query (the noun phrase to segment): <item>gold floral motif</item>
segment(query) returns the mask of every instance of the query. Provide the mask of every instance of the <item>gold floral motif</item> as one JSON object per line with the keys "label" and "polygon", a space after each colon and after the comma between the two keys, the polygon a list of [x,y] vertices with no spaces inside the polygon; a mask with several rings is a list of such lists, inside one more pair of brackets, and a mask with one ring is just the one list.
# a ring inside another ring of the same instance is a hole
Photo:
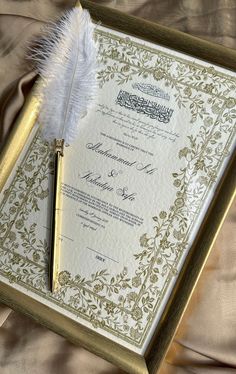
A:
{"label": "gold floral motif", "polygon": [[58,281],[61,287],[62,286],[68,285],[69,282],[71,277],[70,273],[67,271],[63,271],[59,273],[58,277]]}

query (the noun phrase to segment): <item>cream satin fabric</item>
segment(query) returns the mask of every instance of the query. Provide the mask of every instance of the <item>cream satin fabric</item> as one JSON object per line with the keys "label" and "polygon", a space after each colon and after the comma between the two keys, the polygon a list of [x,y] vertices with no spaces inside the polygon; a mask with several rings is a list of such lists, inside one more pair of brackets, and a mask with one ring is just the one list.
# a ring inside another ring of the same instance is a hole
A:
{"label": "cream satin fabric", "polygon": [[[228,215],[189,305],[161,370],[161,374],[184,374],[188,373],[203,374],[223,374],[236,372],[236,232],[235,228],[236,216],[236,205],[234,205]],[[0,306],[0,374],[114,374],[123,373],[110,364],[79,347],[73,346],[63,338],[4,306]],[[13,121],[23,104],[26,96],[34,81],[35,74],[25,58],[24,44],[39,33],[44,22],[56,17],[66,8],[71,6],[76,2],[71,0],[0,0],[0,142],[5,140],[12,127]],[[146,18],[189,33],[218,42],[230,47],[236,47],[236,5],[235,0],[126,0],[105,0],[96,2],[142,17]]]}

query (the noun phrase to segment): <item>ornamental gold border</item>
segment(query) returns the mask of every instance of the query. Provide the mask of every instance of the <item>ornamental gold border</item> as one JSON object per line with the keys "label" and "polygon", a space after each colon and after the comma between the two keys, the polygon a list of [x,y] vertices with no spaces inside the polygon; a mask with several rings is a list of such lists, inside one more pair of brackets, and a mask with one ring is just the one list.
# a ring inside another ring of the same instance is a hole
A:
{"label": "ornamental gold border", "polygon": [[[235,158],[229,162],[217,194],[206,215],[202,226],[178,278],[177,283],[150,345],[147,351],[145,360],[139,355],[135,354],[115,343],[111,344],[110,340],[78,324],[80,332],[75,327],[75,323],[63,317],[58,313],[22,294],[11,287],[1,283],[1,299],[14,308],[22,311],[76,343],[82,343],[86,348],[118,365],[131,373],[154,373],[159,367],[186,305],[219,229],[232,201],[235,191],[235,177],[232,171],[235,166]],[[184,46],[190,45],[189,54],[195,47],[195,55],[204,56],[201,50],[206,46],[206,42],[197,41],[197,46],[193,43],[195,39],[153,24],[120,14],[122,13],[109,10],[84,1],[93,15],[97,15],[107,25],[116,17],[115,27],[122,30],[128,29],[132,33],[142,37],[140,31],[136,32],[138,27],[143,30],[144,26],[148,31],[143,33],[145,38],[151,41],[159,39],[152,33],[161,30],[161,38],[167,46],[177,45],[171,42],[174,36],[177,41],[182,41]],[[38,103],[33,93],[18,121],[18,125],[12,133],[7,145],[1,155],[0,164],[0,187],[4,186],[6,180],[33,126],[37,116]],[[208,60],[230,67],[235,68],[236,55],[233,51],[207,43],[208,48],[207,53]],[[93,344],[87,339],[92,337],[94,338]],[[223,54],[223,62],[218,55]],[[58,322],[53,321],[55,316]],[[198,245],[198,251],[194,250]],[[74,330],[70,329],[73,324]],[[154,341],[158,344],[153,346]],[[204,237],[205,241],[200,240]],[[185,283],[188,278],[188,284]],[[146,32],[150,33],[149,37]]]}
{"label": "ornamental gold border", "polygon": [[[2,216],[2,222],[6,227],[2,244],[4,252],[13,253],[12,263],[2,263],[1,274],[13,283],[14,282],[91,323],[94,328],[100,328],[136,347],[141,347],[152,325],[156,314],[164,298],[172,279],[176,274],[178,263],[182,260],[191,230],[201,211],[201,207],[214,181],[205,170],[205,175],[201,177],[204,182],[191,205],[197,204],[196,210],[191,212],[190,206],[181,218],[185,224],[176,235],[181,237],[174,237],[179,249],[168,241],[166,233],[176,219],[175,215],[181,216],[181,206],[175,206],[175,214],[168,212],[159,212],[159,217],[154,217],[155,226],[161,221],[161,225],[168,225],[163,234],[156,234],[154,238],[148,238],[145,233],[140,240],[141,251],[133,257],[145,259],[144,252],[150,251],[148,242],[155,241],[161,236],[160,244],[155,244],[150,253],[159,261],[159,266],[154,267],[153,261],[145,272],[145,277],[141,280],[142,272],[137,276],[138,267],[135,272],[136,276],[130,280],[128,269],[111,276],[105,269],[90,278],[83,279],[78,273],[73,279],[68,271],[62,270],[59,275],[60,289],[52,296],[45,292],[45,266],[38,265],[40,246],[47,254],[47,245],[31,245],[38,248],[31,259],[15,252],[13,241],[19,244],[20,238],[16,238],[10,242],[4,250],[5,242],[9,235],[17,233],[24,237],[32,237],[36,228],[36,222],[27,230],[23,222],[25,215],[21,213],[30,198],[32,201],[31,190],[42,190],[33,196],[35,202],[30,209],[39,210],[36,199],[40,196],[41,200],[47,196],[47,190],[43,191],[40,181],[46,179],[45,164],[50,161],[50,149],[41,142],[37,136],[32,141],[19,168],[27,170],[30,183],[24,187],[28,192],[16,202],[18,207],[9,208],[12,216],[5,213],[5,220]],[[175,58],[167,52],[159,51],[152,48],[130,40],[126,37],[114,35],[102,30],[97,30],[96,35],[101,44],[101,58],[104,62],[104,68],[99,72],[101,87],[111,79],[120,78],[122,84],[126,81],[132,81],[133,75],[153,76],[155,80],[163,80],[177,90],[179,96],[175,99],[181,107],[181,99],[191,110],[191,123],[199,119],[202,123],[201,129],[208,130],[208,134],[200,146],[200,154],[197,159],[201,170],[200,159],[204,159],[204,155],[209,143],[218,145],[214,138],[214,133],[219,134],[218,127],[222,128],[222,117],[226,109],[230,114],[235,103],[231,96],[235,82],[234,78],[220,73],[212,67],[206,68],[179,57]],[[222,163],[227,154],[226,150],[232,141],[234,133],[229,113],[226,119],[227,128],[221,131],[226,132],[229,137],[217,160],[212,168],[217,176]],[[133,286],[137,288],[137,292],[126,293],[121,296],[126,304],[132,293],[133,302],[128,302],[129,306],[121,305],[109,299],[109,294],[121,292],[124,284],[126,288],[131,288],[131,280]],[[5,193],[1,206],[1,213],[5,203],[9,199],[15,194],[16,184],[22,178],[21,173],[17,172],[12,182]],[[153,282],[150,277],[155,278],[155,285],[154,289],[158,287],[156,280],[161,277],[162,286],[157,293],[148,291]],[[210,110],[214,103],[215,113],[202,113],[202,108],[206,108],[206,99],[211,100]],[[179,150],[180,158],[186,158],[191,152],[191,147],[186,145],[185,149]],[[122,313],[126,314],[127,322],[117,324],[112,320]],[[167,242],[172,246],[173,258],[167,260],[164,253],[168,248]],[[174,64],[174,71],[179,73],[181,80],[167,73]],[[199,91],[207,95],[203,100],[199,99],[195,105],[196,95]],[[106,313],[98,317],[97,312],[98,308],[97,304],[102,305]],[[178,171],[174,172],[176,187],[181,186]],[[173,205],[184,198],[178,190]],[[74,291],[68,301],[66,290],[72,287]],[[33,286],[36,277],[37,269],[42,278]],[[166,276],[162,274],[163,268],[160,264],[166,261]],[[149,308],[142,305],[141,300],[144,296]],[[224,97],[220,94],[228,88],[228,96]],[[107,289],[108,295],[99,293],[103,288]],[[145,313],[147,318],[142,325],[141,318]],[[81,298],[86,303],[86,307],[81,308]],[[198,145],[197,136],[190,141]],[[37,177],[39,187],[35,187],[34,182]],[[166,243],[163,251],[161,244],[165,239]],[[219,76],[223,79],[219,81],[220,89],[217,85]],[[13,270],[13,263],[18,265],[17,269]],[[30,161],[36,157],[36,165]],[[97,289],[95,293],[92,287],[93,283]],[[22,241],[21,245],[24,247],[28,245]],[[123,48],[130,53],[123,52],[120,58]],[[15,231],[11,231],[15,221]],[[140,285],[145,285],[145,294],[143,289]],[[187,218],[192,213],[191,221]],[[16,218],[20,212],[21,219]],[[20,231],[23,225],[25,232]],[[190,180],[194,175],[192,170]],[[140,260],[138,265],[144,265]],[[217,83],[213,86],[213,79]],[[214,160],[214,153],[210,156]],[[187,188],[184,182],[183,189]],[[133,321],[134,326],[129,327]],[[203,189],[204,195],[200,195]],[[152,283],[148,283],[149,277]],[[200,87],[196,86],[199,81]],[[153,59],[155,63],[153,68]],[[203,126],[206,120],[207,124]]]}

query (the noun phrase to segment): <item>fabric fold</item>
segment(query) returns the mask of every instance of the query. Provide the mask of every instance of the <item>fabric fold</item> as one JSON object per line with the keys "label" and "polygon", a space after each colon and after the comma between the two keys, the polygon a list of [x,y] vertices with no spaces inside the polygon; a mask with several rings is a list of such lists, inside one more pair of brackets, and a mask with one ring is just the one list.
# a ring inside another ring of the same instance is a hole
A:
{"label": "fabric fold", "polygon": [[[189,373],[202,374],[221,374],[234,373],[236,369],[236,296],[235,290],[236,280],[236,203],[229,213],[198,283],[160,372],[162,374],[185,374]],[[4,143],[11,130],[15,120],[36,78],[36,74],[26,57],[25,46],[39,34],[44,23],[59,16],[61,12],[75,4],[75,0],[0,0],[0,143]],[[0,305],[0,374],[42,374],[78,374],[122,374],[121,370],[81,348],[74,346],[58,335],[39,325],[30,319],[12,311],[7,307]],[[207,2],[202,0],[139,0],[135,1],[121,0],[99,0],[94,1],[140,17],[146,18],[213,41],[236,48],[236,20],[235,3],[231,0],[212,0]]]}

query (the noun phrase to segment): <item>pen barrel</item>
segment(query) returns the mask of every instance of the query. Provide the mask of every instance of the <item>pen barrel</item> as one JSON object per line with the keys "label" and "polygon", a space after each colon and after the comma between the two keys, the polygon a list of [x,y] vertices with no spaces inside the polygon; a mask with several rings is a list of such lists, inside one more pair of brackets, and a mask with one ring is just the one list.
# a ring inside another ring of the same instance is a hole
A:
{"label": "pen barrel", "polygon": [[61,229],[61,206],[60,189],[62,174],[62,164],[63,156],[64,140],[60,139],[55,141],[54,167],[53,192],[52,210],[51,231],[50,255],[49,270],[49,285],[52,292],[56,289],[57,285],[58,273],[59,269],[60,247],[60,242],[59,237]]}

